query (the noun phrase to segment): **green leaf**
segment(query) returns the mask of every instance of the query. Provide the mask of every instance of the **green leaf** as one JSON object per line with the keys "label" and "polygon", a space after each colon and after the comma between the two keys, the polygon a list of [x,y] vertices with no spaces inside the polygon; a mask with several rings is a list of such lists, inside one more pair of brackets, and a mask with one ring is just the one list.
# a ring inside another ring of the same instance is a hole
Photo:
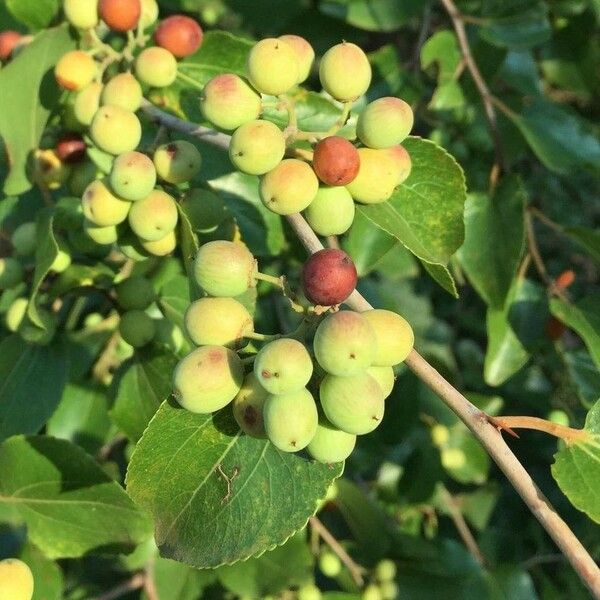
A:
{"label": "green leaf", "polygon": [[489,600],[535,600],[538,598],[532,578],[528,572],[514,565],[503,565],[495,567],[486,573],[487,576],[489,589]]}
{"label": "green leaf", "polygon": [[19,558],[23,561],[31,568],[34,580],[34,592],[31,600],[63,600],[63,577],[62,572],[57,563],[45,557],[36,547],[31,544],[26,544]]}
{"label": "green leaf", "polygon": [[525,193],[520,178],[516,176],[509,176],[502,179],[492,196],[482,194],[472,195],[468,197],[465,209],[465,240],[458,252],[458,257],[464,271],[472,285],[485,302],[492,308],[501,308],[504,304],[513,279],[518,267],[524,244],[524,231],[523,216]]}
{"label": "green leaf", "polygon": [[551,37],[552,32],[548,16],[548,8],[544,2],[530,2],[530,0],[514,0],[506,3],[496,2],[489,3],[494,7],[494,12],[488,13],[484,10],[483,16],[488,17],[484,26],[479,29],[480,36],[490,43],[502,47],[507,47],[517,49],[525,49],[540,45]]}
{"label": "green leaf", "polygon": [[330,466],[312,462],[299,455],[280,452],[266,440],[254,439],[240,432],[233,418],[229,407],[213,415],[198,415],[180,408],[175,401],[165,401],[145,431],[134,452],[127,472],[127,489],[132,498],[154,516],[155,536],[162,555],[199,568],[211,568],[245,559],[280,545],[305,525],[333,480],[341,474],[343,463]]}
{"label": "green leaf", "polygon": [[552,474],[561,489],[575,507],[584,512],[596,523],[600,523],[600,401],[597,402],[588,413],[584,428],[588,435],[585,439],[567,444],[561,444],[561,449],[554,455],[555,461],[552,467]]}
{"label": "green leaf", "polygon": [[40,140],[50,114],[56,106],[59,95],[58,87],[54,79],[52,69],[59,57],[74,47],[74,41],[70,38],[68,27],[62,26],[43,32],[11,62],[0,70],[0,89],[12,92],[0,94],[0,135],[3,139],[9,159],[10,171],[4,182],[4,193],[8,195],[17,195],[29,190],[32,186],[26,175],[26,163],[31,152],[38,148]]}
{"label": "green leaf", "polygon": [[186,270],[190,284],[193,288],[195,298],[199,296],[200,291],[193,275],[193,263],[199,249],[199,245],[197,237],[194,232],[193,228],[187,215],[178,203],[179,222],[178,226],[180,245]]}
{"label": "green leaf", "polygon": [[598,368],[594,363],[588,352],[584,349],[577,349],[568,351],[561,350],[568,373],[575,386],[578,395],[583,405],[589,409],[600,395],[600,372]]}
{"label": "green leaf", "polygon": [[[216,581],[216,572],[211,570],[200,571],[183,564],[170,560],[161,558],[157,558],[154,562],[154,579],[158,598],[172,600],[197,600],[201,597],[204,589]],[[144,600],[151,600],[144,591],[142,598]]]}
{"label": "green leaf", "polygon": [[0,444],[0,504],[6,504],[16,510],[27,525],[29,538],[50,558],[78,557],[90,552],[127,551],[148,537],[150,530],[148,520],[132,502],[121,487],[109,477],[93,459],[78,447],[66,441],[43,436],[16,436]]}
{"label": "green leaf", "polygon": [[564,230],[567,234],[590,254],[596,262],[600,264],[600,231],[584,227],[569,227]]}
{"label": "green leaf", "polygon": [[191,301],[190,282],[189,278],[183,275],[177,275],[161,287],[158,303],[165,316],[172,322],[184,330],[184,314]]}
{"label": "green leaf", "polygon": [[458,291],[453,277],[448,268],[444,265],[429,263],[421,259],[421,263],[427,272],[438,284],[455,298],[459,297]]}
{"label": "green leaf", "polygon": [[487,479],[491,462],[489,456],[479,443],[465,427],[461,422],[450,429],[450,438],[441,451],[442,464],[452,478],[464,484],[483,484]]}
{"label": "green leaf", "polygon": [[355,27],[369,31],[382,32],[388,32],[395,31],[412,17],[420,13],[426,4],[426,0],[412,0],[401,2],[394,0],[327,0],[319,4],[319,10],[329,16],[342,20]]}
{"label": "green leaf", "polygon": [[67,379],[68,363],[64,347],[57,344],[46,346],[28,345],[19,335],[13,335],[3,339],[0,343],[0,441],[19,433],[37,433],[54,411],[60,400]]}
{"label": "green leaf", "polygon": [[58,12],[59,8],[59,4],[58,0],[6,0],[6,5],[8,9],[17,20],[34,30],[43,28],[49,25]]}

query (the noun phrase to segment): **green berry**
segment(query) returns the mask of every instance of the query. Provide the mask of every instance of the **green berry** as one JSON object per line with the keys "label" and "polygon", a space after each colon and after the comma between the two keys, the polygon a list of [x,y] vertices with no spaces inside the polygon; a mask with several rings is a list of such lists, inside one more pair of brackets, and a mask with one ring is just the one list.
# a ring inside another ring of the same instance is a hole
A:
{"label": "green berry", "polygon": [[384,202],[390,198],[397,184],[399,178],[394,159],[384,150],[379,150],[368,148],[359,148],[360,163],[359,172],[355,179],[346,186],[351,195],[356,201],[366,204],[376,204]]}
{"label": "green berry", "polygon": [[570,425],[570,421],[569,417],[565,411],[556,409],[549,412],[547,416],[547,420],[560,425],[568,427]]}
{"label": "green berry", "polygon": [[340,430],[335,427],[324,418],[321,418],[314,437],[307,447],[309,454],[319,462],[327,464],[343,461],[352,453],[356,443],[356,435],[345,432]]}
{"label": "green berry", "polygon": [[261,384],[270,394],[284,394],[297,391],[305,387],[311,378],[313,370],[312,360],[305,346],[297,340],[289,338],[281,338],[268,343],[257,354],[254,363],[254,373]]}
{"label": "green berry", "polygon": [[286,93],[298,82],[300,69],[295,49],[288,43],[278,38],[265,38],[254,45],[250,51],[247,62],[247,70],[249,79],[253,86],[261,93],[277,96]]}
{"label": "green berry", "polygon": [[143,96],[141,86],[137,79],[130,73],[120,73],[109,80],[102,91],[101,98],[102,105],[109,105],[118,106],[128,111],[135,112],[140,108]]}
{"label": "green berry", "polygon": [[316,195],[310,204],[306,209],[304,214],[309,224],[316,233],[323,236],[336,235],[340,235],[344,233],[349,229],[353,222],[355,213],[355,206],[351,195],[345,187],[332,187],[320,186]]}
{"label": "green berry", "polygon": [[213,230],[225,220],[227,216],[227,209],[224,202],[220,196],[209,190],[197,188],[187,191],[180,203],[181,208],[188,218],[193,229],[197,231],[207,232]]}
{"label": "green berry", "polygon": [[396,565],[392,560],[388,559],[383,559],[376,564],[374,572],[375,576],[379,582],[393,581],[395,578],[397,570]]}
{"label": "green berry", "polygon": [[450,433],[449,428],[442,424],[435,424],[431,429],[430,433],[433,443],[436,447],[441,448],[445,446],[448,442],[450,438]]}
{"label": "green berry", "polygon": [[57,254],[53,262],[50,267],[50,270],[56,273],[61,273],[65,271],[71,264],[71,255],[63,244],[59,244],[59,249]]}
{"label": "green berry", "polygon": [[221,409],[232,401],[239,391],[242,385],[244,377],[244,368],[240,359],[232,350],[218,346],[204,346],[194,350],[179,362],[174,371],[174,391],[176,399],[182,407],[195,413],[207,414]]}
{"label": "green berry", "polygon": [[316,586],[312,584],[302,586],[298,589],[297,600],[321,600],[322,596],[320,589]]}
{"label": "green berry", "polygon": [[131,276],[120,282],[115,288],[117,300],[122,309],[127,310],[145,310],[156,299],[156,292],[151,282],[147,278],[140,276]]}
{"label": "green berry", "polygon": [[114,195],[109,187],[106,179],[93,181],[86,189],[82,198],[83,215],[94,224],[101,227],[116,225],[124,221],[127,217],[132,204]]}
{"label": "green berry", "polygon": [[110,245],[116,242],[118,238],[118,232],[115,225],[103,226],[98,226],[94,223],[86,219],[84,222],[83,226],[86,233],[96,244],[105,245]]}
{"label": "green berry", "polygon": [[[342,564],[338,556],[332,552],[326,550],[321,552],[318,562],[319,568],[324,575],[331,578],[337,577],[341,572],[342,568]],[[310,450],[310,443],[309,445],[309,452]]]}
{"label": "green berry", "polygon": [[175,250],[177,241],[174,229],[161,239],[152,241],[140,240],[142,248],[147,252],[155,256],[165,256],[171,253]]}
{"label": "green berry", "polygon": [[18,226],[14,231],[11,237],[11,242],[15,252],[19,256],[30,256],[36,253],[37,241],[37,228],[35,222],[26,222]]}
{"label": "green berry", "polygon": [[29,566],[23,561],[13,558],[8,558],[0,561],[0,597],[3,600],[31,600],[34,592],[34,580],[32,572]]}
{"label": "green berry", "polygon": [[342,42],[328,50],[323,56],[320,63],[319,74],[320,80],[324,89],[337,100],[346,102],[354,100],[366,92],[370,84],[372,73],[368,58],[361,48],[352,43]]}
{"label": "green berry", "polygon": [[141,0],[141,14],[139,24],[144,30],[154,24],[157,20],[159,15],[159,7],[156,0]]}
{"label": "green berry", "polygon": [[143,199],[135,202],[131,204],[131,209],[129,213],[129,224],[133,232],[143,240],[148,241],[157,241],[163,239],[166,235],[174,230],[178,221],[178,212],[177,205],[173,197],[166,193],[160,190],[155,190]]}
{"label": "green berry", "polygon": [[373,309],[362,313],[368,320],[375,332],[377,343],[377,351],[373,361],[373,366],[393,366],[405,360],[412,350],[414,343],[414,335],[411,327],[405,319],[396,313],[387,310],[379,309]]}
{"label": "green berry", "polygon": [[181,140],[162,145],[155,151],[153,159],[157,174],[161,179],[170,183],[177,184],[183,183],[192,179],[196,176],[200,169],[202,160],[200,153],[194,145],[189,142],[182,140]]}
{"label": "green berry", "polygon": [[296,452],[306,447],[315,435],[318,423],[318,411],[312,394],[304,387],[293,392],[276,395],[272,394],[267,397],[263,410],[265,430],[271,443],[284,452]]}
{"label": "green berry", "polygon": [[158,88],[170,86],[175,81],[177,74],[177,62],[173,54],[167,50],[161,47],[150,47],[143,50],[137,58],[135,64],[135,72],[138,79],[145,85]]}
{"label": "green berry", "polygon": [[63,4],[63,8],[66,18],[70,24],[79,29],[91,29],[97,26],[99,21],[98,14],[98,0],[64,0]]}
{"label": "green berry", "polygon": [[28,298],[18,298],[12,302],[5,315],[5,321],[7,329],[12,332],[16,332],[17,331],[25,316],[28,305]]}
{"label": "green berry", "polygon": [[369,374],[378,382],[383,392],[385,398],[387,398],[391,393],[393,389],[395,381],[395,376],[392,367],[382,366],[371,366],[365,370]]}
{"label": "green berry", "polygon": [[92,82],[76,94],[73,106],[73,112],[75,117],[80,124],[86,126],[90,126],[94,117],[100,106],[100,100],[103,88],[103,84],[96,82]]}
{"label": "green berry", "polygon": [[94,116],[90,128],[90,135],[94,143],[103,151],[113,155],[117,155],[134,150],[140,143],[142,131],[140,121],[134,113],[118,106],[106,105],[100,107]]}
{"label": "green berry", "polygon": [[315,357],[322,368],[329,373],[340,376],[354,375],[363,371],[370,366],[377,351],[375,333],[369,322],[359,313],[351,311],[339,311],[328,316],[319,324],[314,337],[314,347]]}
{"label": "green berry", "polygon": [[309,164],[297,159],[287,159],[282,161],[273,169],[261,178],[259,190],[262,203],[271,211],[281,215],[287,215],[300,212],[308,207],[315,197],[319,186],[317,177]]}
{"label": "green berry", "polygon": [[361,600],[383,600],[381,589],[375,584],[370,584],[366,586],[361,595]]}
{"label": "green berry", "polygon": [[342,376],[327,375],[320,384],[320,397],[323,410],[328,420],[336,427],[348,433],[359,435],[371,432],[379,425],[383,417],[385,406],[383,393],[377,381],[365,372],[356,375]]}
{"label": "green berry", "polygon": [[125,200],[134,201],[141,200],[146,197],[151,193],[155,186],[157,177],[156,170],[152,161],[149,157],[139,152],[133,151],[119,155],[114,161],[109,177],[110,184],[114,192]]}
{"label": "green berry", "polygon": [[308,78],[315,56],[314,50],[308,41],[301,36],[289,34],[279,36],[279,39],[282,40],[290,45],[294,51],[298,62],[298,75],[296,83],[298,84],[303,82]]}
{"label": "green berry", "polygon": [[258,381],[254,373],[250,372],[245,378],[241,388],[233,401],[233,414],[236,421],[242,430],[252,437],[261,438],[266,438],[263,414],[264,404],[269,394]]}
{"label": "green berry", "polygon": [[385,581],[380,584],[381,595],[383,600],[394,600],[398,597],[399,593],[399,589],[397,585],[394,581]]}
{"label": "green berry", "polygon": [[401,143],[408,135],[412,128],[414,119],[412,110],[409,104],[399,98],[391,97],[382,97],[368,104],[359,115],[356,127],[357,135],[364,145],[375,149],[389,148]]}
{"label": "green berry", "polygon": [[282,131],[271,122],[263,120],[254,120],[241,125],[232,135],[229,148],[229,156],[234,166],[245,174],[260,175],[272,170],[281,162],[285,152],[286,142]]}
{"label": "green berry", "polygon": [[118,235],[118,243],[120,251],[127,257],[137,262],[145,261],[149,258],[149,253],[144,248],[135,234],[129,230],[126,230]]}
{"label": "green berry", "polygon": [[465,466],[466,462],[466,456],[463,450],[459,448],[441,448],[441,462],[444,468],[450,470],[460,469]]}
{"label": "green berry", "polygon": [[119,326],[119,331],[124,341],[136,348],[146,345],[153,340],[156,330],[155,322],[151,317],[141,310],[131,310],[122,314]]}
{"label": "green berry", "polygon": [[194,272],[197,283],[210,295],[220,297],[232,297],[240,295],[255,285],[256,262],[253,256],[242,243],[218,240],[201,245],[194,264]]}

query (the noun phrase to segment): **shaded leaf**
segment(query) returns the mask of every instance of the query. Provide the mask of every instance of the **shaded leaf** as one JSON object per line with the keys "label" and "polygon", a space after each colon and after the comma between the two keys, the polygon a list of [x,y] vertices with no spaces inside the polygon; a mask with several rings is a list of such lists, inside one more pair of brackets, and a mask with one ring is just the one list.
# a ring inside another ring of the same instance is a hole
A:
{"label": "shaded leaf", "polygon": [[17,20],[26,25],[32,29],[40,29],[49,25],[58,12],[59,8],[59,0],[6,0],[6,5],[8,9]]}
{"label": "shaded leaf", "polygon": [[600,264],[600,232],[591,228],[581,227],[569,227],[564,230],[569,234],[569,236],[573,239],[582,247],[586,249],[596,262]]}

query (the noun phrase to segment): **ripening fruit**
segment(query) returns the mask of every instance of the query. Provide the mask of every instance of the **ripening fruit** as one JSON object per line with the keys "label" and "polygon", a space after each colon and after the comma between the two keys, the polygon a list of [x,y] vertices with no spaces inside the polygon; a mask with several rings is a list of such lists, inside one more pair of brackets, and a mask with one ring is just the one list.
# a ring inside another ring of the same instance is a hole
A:
{"label": "ripening fruit", "polygon": [[83,213],[86,218],[97,226],[104,227],[118,224],[122,222],[126,219],[132,205],[113,194],[106,179],[93,181],[86,189],[82,198],[82,203]]}
{"label": "ripening fruit", "polygon": [[202,159],[200,153],[196,147],[189,142],[183,140],[180,140],[160,146],[154,153],[153,160],[158,176],[163,180],[175,184],[179,184],[193,179],[200,169]]}
{"label": "ripening fruit", "polygon": [[31,570],[27,564],[17,559],[11,558],[0,561],[0,600],[31,600],[34,589],[34,579]]}
{"label": "ripening fruit", "polygon": [[154,241],[140,240],[142,248],[147,252],[155,256],[165,256],[171,253],[175,250],[177,242],[175,231],[173,230],[164,237]]}
{"label": "ripening fruit", "polygon": [[388,310],[380,309],[373,309],[361,313],[367,318],[374,330],[377,340],[377,351],[373,361],[373,366],[393,366],[405,360],[412,350],[414,343],[414,334],[412,329],[408,322],[398,314]]}
{"label": "ripening fruit", "polygon": [[351,258],[343,250],[328,248],[319,251],[311,255],[304,265],[302,273],[302,283],[304,292],[307,298],[316,305],[327,306],[338,305],[348,298],[355,288],[358,278],[356,268]]}
{"label": "ripening fruit", "polygon": [[365,370],[369,374],[378,382],[383,392],[385,398],[387,398],[391,393],[393,389],[395,381],[395,375],[392,367],[380,366],[371,366]]}
{"label": "ripening fruit", "polygon": [[152,284],[147,278],[140,276],[131,276],[117,284],[115,290],[117,300],[122,309],[127,310],[144,310],[156,299],[156,293]]}
{"label": "ripening fruit", "polygon": [[[327,464],[343,461],[352,453],[356,443],[356,435],[344,432],[336,428],[324,418],[321,418],[318,425],[315,435],[307,448],[309,454],[319,462]],[[333,577],[339,574],[339,570],[332,574],[327,573],[320,564],[323,574]]]}
{"label": "ripening fruit", "polygon": [[399,177],[395,162],[388,154],[386,150],[377,150],[369,148],[359,148],[358,152],[360,157],[360,164],[358,176],[346,187],[356,201],[366,204],[375,204],[383,202],[390,198],[398,182]]}
{"label": "ripening fruit", "polygon": [[94,116],[90,128],[90,135],[95,144],[102,150],[110,154],[117,155],[134,150],[140,142],[142,133],[140,121],[134,113],[117,106],[108,105],[100,107]]}
{"label": "ripening fruit", "polygon": [[71,264],[71,256],[63,242],[59,246],[58,252],[53,262],[50,267],[50,270],[56,273],[61,273],[65,271]]}
{"label": "ripening fruit", "polygon": [[247,174],[260,175],[270,171],[278,165],[284,156],[286,144],[283,132],[273,123],[263,120],[253,120],[242,125],[233,133],[229,148],[229,156],[235,167]]}
{"label": "ripening fruit", "polygon": [[383,600],[381,589],[375,584],[369,584],[363,589],[361,596],[361,600]]}
{"label": "ripening fruit", "polygon": [[308,584],[303,586],[298,589],[297,596],[297,600],[321,600],[322,596],[320,589],[316,586],[312,584]]}
{"label": "ripening fruit", "polygon": [[109,177],[110,184],[115,193],[126,200],[133,201],[142,200],[150,194],[154,188],[157,176],[155,167],[151,159],[147,156],[139,152],[133,151],[119,155],[114,161]]}
{"label": "ripening fruit", "polygon": [[329,315],[320,323],[316,331],[313,342],[315,357],[322,368],[329,373],[340,376],[354,375],[363,371],[370,366],[376,354],[376,338],[375,333],[369,322],[359,313],[351,311],[340,311]]}
{"label": "ripening fruit", "polygon": [[153,340],[156,331],[155,322],[151,317],[141,310],[131,310],[124,313],[121,317],[119,325],[119,331],[124,341],[136,348],[146,345]]}
{"label": "ripening fruit", "polygon": [[[27,298],[18,298],[12,302],[5,315],[5,323],[8,330],[15,333],[18,329],[25,316],[29,302]],[[1,583],[0,585],[0,591],[1,589]]]}
{"label": "ripening fruit", "polygon": [[224,221],[227,216],[227,209],[223,200],[215,193],[206,189],[197,188],[187,191],[180,203],[181,208],[188,218],[193,229],[199,231],[209,231],[214,229]]}
{"label": "ripening fruit", "polygon": [[129,223],[132,230],[135,234],[143,240],[150,241],[158,241],[174,230],[178,221],[178,212],[176,203],[173,197],[166,193],[160,190],[153,190],[150,194],[143,199],[135,202],[131,204],[131,209],[129,213]]}
{"label": "ripening fruit", "polygon": [[320,63],[319,72],[320,81],[324,89],[337,100],[346,102],[354,100],[366,92],[371,82],[372,71],[367,57],[361,48],[354,44],[346,42],[342,42],[329,49],[323,56]]}
{"label": "ripening fruit", "polygon": [[95,243],[102,245],[110,245],[116,242],[118,238],[118,232],[115,225],[105,226],[98,226],[90,221],[85,220],[83,226],[86,233]]}
{"label": "ripening fruit", "polygon": [[256,43],[250,51],[247,62],[248,77],[253,86],[261,93],[277,96],[285,93],[295,85],[299,79],[300,66],[294,48],[288,43],[278,38],[265,38]]}
{"label": "ripening fruit", "polygon": [[359,115],[356,127],[356,131],[359,138],[366,146],[377,149],[388,148],[399,144],[407,137],[411,130],[414,122],[413,112],[409,104],[400,98],[392,97],[382,97],[368,104]]}
{"label": "ripening fruit", "polygon": [[305,210],[304,214],[306,219],[313,230],[318,234],[324,236],[343,234],[349,229],[353,222],[355,214],[355,205],[352,197],[345,187],[328,187],[320,186],[314,199]]}
{"label": "ripening fruit", "polygon": [[66,18],[70,24],[79,29],[90,29],[95,27],[98,23],[98,0],[64,0],[63,4],[63,8]]}
{"label": "ripening fruit", "polygon": [[142,100],[142,89],[140,84],[136,78],[130,73],[120,73],[109,80],[102,91],[101,98],[102,105],[109,105],[118,106],[128,111],[135,112],[140,108]]}
{"label": "ripening fruit", "polygon": [[284,159],[277,166],[262,177],[260,182],[259,191],[262,202],[271,211],[281,215],[287,215],[300,212],[308,207],[316,195],[319,186],[317,177],[309,164],[299,159]]}
{"label": "ripening fruit", "polygon": [[158,18],[159,14],[159,8],[158,3],[154,0],[141,0],[141,7],[140,26],[144,29],[148,28],[156,22]]}
{"label": "ripening fruit", "polygon": [[240,346],[244,337],[253,332],[253,319],[245,306],[233,298],[222,298],[206,297],[195,301],[190,305],[185,314],[185,328],[192,341],[197,345],[217,345],[231,347]]}
{"label": "ripening fruit", "polygon": [[35,222],[26,222],[16,227],[11,236],[11,242],[16,255],[21,256],[29,256],[34,254],[37,246],[37,228]]}
{"label": "ripening fruit", "polygon": [[326,375],[322,381],[319,389],[321,404],[325,415],[332,425],[348,433],[359,435],[371,432],[380,424],[384,414],[385,404],[382,390],[375,379],[363,371],[357,375],[345,376]]}
{"label": "ripening fruit", "polygon": [[264,427],[263,409],[265,401],[269,395],[267,391],[261,386],[253,372],[250,372],[245,378],[241,388],[233,401],[233,414],[236,421],[242,430],[252,437],[261,438],[267,437]]}
{"label": "ripening fruit", "polygon": [[110,29],[121,32],[130,31],[136,27],[141,15],[141,0],[99,0],[98,11],[101,18]]}
{"label": "ripening fruit", "polygon": [[391,157],[395,165],[398,177],[396,185],[403,183],[409,176],[412,168],[412,163],[409,152],[401,145],[396,145],[385,150],[389,157]]}
{"label": "ripening fruit", "polygon": [[174,395],[181,406],[195,413],[207,414],[221,409],[234,399],[242,385],[244,377],[244,367],[236,353],[229,349],[223,347],[210,345],[197,348],[180,361],[174,370]]}
{"label": "ripening fruit", "polygon": [[[321,572],[328,577],[332,578],[337,577],[340,573],[342,568],[342,564],[338,556],[332,552],[324,549],[319,556],[318,565]],[[319,430],[318,428],[315,437],[319,434]],[[355,436],[352,436],[355,442]],[[327,461],[330,462],[338,462],[336,461]],[[310,443],[309,445],[309,453],[310,451]]]}
{"label": "ripening fruit", "polygon": [[392,581],[394,580],[397,572],[396,565],[392,560],[388,559],[384,559],[379,561],[375,567],[374,573],[377,580],[381,582]]}
{"label": "ripening fruit", "polygon": [[5,61],[10,57],[14,49],[17,45],[23,36],[18,32],[10,30],[0,32],[0,60]]}
{"label": "ripening fruit", "polygon": [[308,41],[300,36],[291,34],[279,35],[279,39],[284,41],[292,47],[295,53],[298,64],[298,75],[296,83],[298,84],[303,82],[308,78],[315,56],[314,50]]}
{"label": "ripening fruit", "polygon": [[72,91],[77,91],[82,89],[91,83],[97,74],[97,68],[94,60],[88,53],[78,50],[74,50],[68,52],[61,57],[57,63],[54,71],[56,79],[59,85],[65,89]]}
{"label": "ripening fruit", "polygon": [[137,77],[142,83],[152,87],[166,87],[170,85],[175,81],[177,73],[177,62],[173,54],[164,48],[156,47],[150,47],[143,50],[137,58],[135,64],[135,72]]}
{"label": "ripening fruit", "polygon": [[32,179],[39,184],[50,189],[57,189],[63,185],[70,175],[70,166],[63,163],[59,158],[54,149],[43,150],[38,149],[33,152],[31,164]]}
{"label": "ripening fruit", "polygon": [[172,53],[176,58],[183,58],[195,53],[200,48],[203,38],[203,31],[199,24],[192,18],[182,15],[173,15],[163,20],[157,28],[154,34],[154,38],[157,45],[166,49]]}
{"label": "ripening fruit", "polygon": [[315,172],[321,181],[327,185],[334,186],[344,186],[354,180],[358,173],[360,165],[360,157],[357,148],[349,141],[344,138],[337,136],[330,136],[321,140],[315,145],[312,163]]}
{"label": "ripening fruit", "polygon": [[399,589],[397,584],[393,581],[385,581],[380,583],[380,589],[382,600],[396,600],[399,595]]}
{"label": "ripening fruit", "polygon": [[101,95],[104,86],[98,82],[92,82],[77,93],[73,107],[73,112],[76,119],[81,125],[90,126],[94,116],[97,112],[99,108]]}
{"label": "ripening fruit", "polygon": [[311,358],[305,346],[297,340],[289,338],[280,338],[265,345],[257,354],[254,363],[254,373],[261,384],[270,394],[284,394],[294,392],[306,386],[312,376],[313,366]]}
{"label": "ripening fruit", "polygon": [[55,148],[56,154],[62,163],[73,164],[80,162],[85,156],[87,147],[81,135],[74,133],[69,133],[62,136],[58,141]]}
{"label": "ripening fruit", "polygon": [[293,392],[269,395],[264,403],[263,412],[265,431],[271,443],[284,452],[296,452],[306,447],[315,435],[318,423],[318,411],[312,394],[304,387]]}
{"label": "ripening fruit", "polygon": [[233,297],[241,294],[255,285],[256,262],[247,247],[240,243],[221,240],[216,240],[205,244],[201,246],[194,263],[194,274],[197,282],[208,295],[219,297]]}
{"label": "ripening fruit", "polygon": [[200,104],[204,117],[218,127],[229,131],[233,130],[250,121],[258,119],[261,111],[261,98],[244,79],[234,74],[228,73],[215,76],[207,82],[203,89],[200,100]]}

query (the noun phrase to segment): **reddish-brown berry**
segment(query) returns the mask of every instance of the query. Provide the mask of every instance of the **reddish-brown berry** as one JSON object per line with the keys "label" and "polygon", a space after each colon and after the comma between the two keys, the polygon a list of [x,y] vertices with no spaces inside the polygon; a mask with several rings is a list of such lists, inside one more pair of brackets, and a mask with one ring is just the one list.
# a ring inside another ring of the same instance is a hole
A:
{"label": "reddish-brown berry", "polygon": [[322,182],[328,185],[335,186],[343,186],[348,184],[353,181],[359,170],[360,162],[359,153],[352,143],[344,138],[337,136],[330,136],[319,141],[314,148],[313,167],[317,175]]}
{"label": "reddish-brown berry", "polygon": [[162,21],[158,27],[154,35],[156,44],[168,50],[176,57],[181,58],[188,56],[196,52],[201,45],[203,38],[203,31],[199,24],[192,18],[182,15],[174,15]]}
{"label": "reddish-brown berry", "polygon": [[545,331],[547,336],[550,340],[555,341],[562,337],[562,336],[568,328],[554,316],[550,316],[545,326]]}
{"label": "reddish-brown berry", "polygon": [[22,36],[19,32],[8,30],[6,31],[0,32],[0,60],[4,61],[9,58],[14,48],[18,43]]}
{"label": "reddish-brown berry", "polygon": [[563,290],[567,288],[572,285],[575,280],[575,275],[574,271],[569,269],[562,272],[555,280],[554,284],[557,289]]}
{"label": "reddish-brown berry", "polygon": [[357,273],[355,265],[349,255],[338,249],[323,249],[312,255],[304,265],[302,276],[303,287],[306,297],[315,304],[325,306],[330,306],[342,303],[354,291],[357,281]]}
{"label": "reddish-brown berry", "polygon": [[86,153],[86,145],[81,135],[74,133],[68,133],[61,137],[57,143],[55,150],[58,156],[63,163],[72,164],[79,162],[83,159]]}
{"label": "reddish-brown berry", "polygon": [[102,20],[113,30],[122,32],[131,30],[135,28],[139,21],[141,13],[141,0],[100,0],[98,7],[99,14]]}

